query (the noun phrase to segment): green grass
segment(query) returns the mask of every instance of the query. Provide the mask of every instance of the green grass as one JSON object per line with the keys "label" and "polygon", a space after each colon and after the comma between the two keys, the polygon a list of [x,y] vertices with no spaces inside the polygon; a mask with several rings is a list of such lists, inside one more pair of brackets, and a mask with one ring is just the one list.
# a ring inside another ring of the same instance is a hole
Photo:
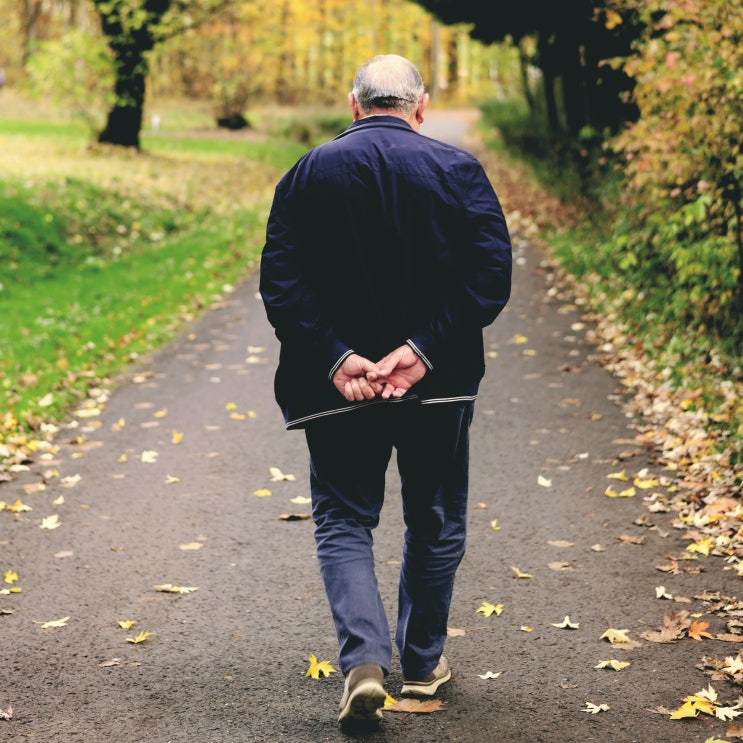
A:
{"label": "green grass", "polygon": [[204,131],[163,131],[143,136],[143,153],[91,145],[90,132],[81,124],[46,117],[15,119],[0,116],[0,469],[27,456],[44,436],[45,424],[61,420],[94,389],[109,385],[133,360],[162,346],[193,318],[251,273],[263,244],[266,214],[278,178],[308,147],[304,144],[252,130],[241,135]]}

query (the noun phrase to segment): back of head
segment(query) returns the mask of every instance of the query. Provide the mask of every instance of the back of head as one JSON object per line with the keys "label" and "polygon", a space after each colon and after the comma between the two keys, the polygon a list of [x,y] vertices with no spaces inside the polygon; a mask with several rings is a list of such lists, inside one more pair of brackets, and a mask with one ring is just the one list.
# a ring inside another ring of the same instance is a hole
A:
{"label": "back of head", "polygon": [[391,110],[407,116],[413,112],[425,91],[423,80],[417,68],[407,59],[398,55],[388,54],[375,56],[359,68],[354,79],[352,93],[362,111],[366,114],[373,109]]}

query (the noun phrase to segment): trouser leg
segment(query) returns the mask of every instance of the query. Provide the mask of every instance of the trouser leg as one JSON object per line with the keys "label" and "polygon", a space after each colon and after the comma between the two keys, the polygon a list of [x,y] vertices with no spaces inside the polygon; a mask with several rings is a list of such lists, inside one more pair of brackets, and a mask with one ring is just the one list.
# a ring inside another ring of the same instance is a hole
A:
{"label": "trouser leg", "polygon": [[392,650],[389,627],[375,575],[372,531],[377,526],[384,497],[384,479],[392,448],[382,427],[375,425],[378,416],[371,409],[329,417],[310,426],[305,431],[310,454],[311,491],[317,555],[322,578],[335,625],[339,644],[339,665],[344,674],[357,665],[371,663],[381,666],[385,673],[389,673]]}
{"label": "trouser leg", "polygon": [[434,669],[444,648],[455,574],[465,551],[468,481],[469,429],[474,403],[418,405],[406,411],[395,442],[402,487],[403,511],[406,527],[402,565],[400,575],[396,640],[404,677],[411,679],[422,678]]}

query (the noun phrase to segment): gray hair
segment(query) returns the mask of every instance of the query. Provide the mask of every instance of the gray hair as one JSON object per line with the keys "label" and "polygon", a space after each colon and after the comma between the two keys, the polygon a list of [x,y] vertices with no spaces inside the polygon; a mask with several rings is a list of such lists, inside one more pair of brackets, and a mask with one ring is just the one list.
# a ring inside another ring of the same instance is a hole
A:
{"label": "gray hair", "polygon": [[406,116],[412,114],[425,91],[424,82],[417,68],[406,58],[393,54],[375,56],[359,68],[354,79],[352,92],[362,112],[366,113],[375,108],[393,110]]}

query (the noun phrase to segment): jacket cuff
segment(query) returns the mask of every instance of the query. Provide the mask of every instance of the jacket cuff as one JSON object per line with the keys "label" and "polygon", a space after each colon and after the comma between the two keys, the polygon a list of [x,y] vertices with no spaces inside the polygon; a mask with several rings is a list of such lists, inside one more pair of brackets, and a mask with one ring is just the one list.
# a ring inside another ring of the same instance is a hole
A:
{"label": "jacket cuff", "polygon": [[354,353],[354,350],[349,348],[345,350],[342,354],[332,366],[328,375],[328,379],[332,382],[333,377],[346,358]]}
{"label": "jacket cuff", "polygon": [[416,354],[423,362],[425,364],[429,371],[433,371],[433,365],[426,355],[412,339],[407,339],[406,343]]}

